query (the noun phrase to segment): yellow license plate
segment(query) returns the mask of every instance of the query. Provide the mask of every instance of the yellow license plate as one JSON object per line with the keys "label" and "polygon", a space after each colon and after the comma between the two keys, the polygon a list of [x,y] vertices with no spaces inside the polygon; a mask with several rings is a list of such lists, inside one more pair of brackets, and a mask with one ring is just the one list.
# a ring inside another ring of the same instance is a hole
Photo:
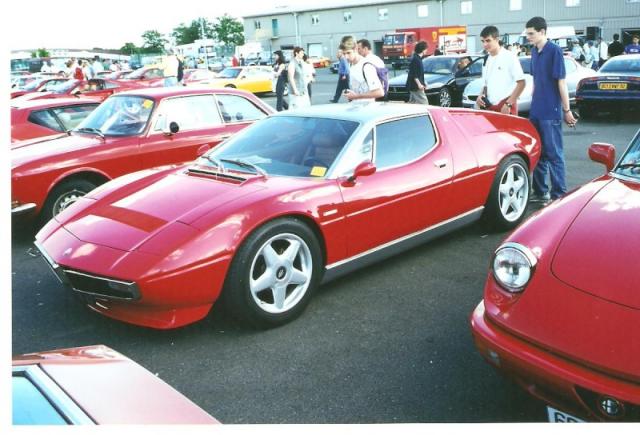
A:
{"label": "yellow license plate", "polygon": [[602,90],[626,90],[627,88],[627,83],[598,83],[598,88]]}

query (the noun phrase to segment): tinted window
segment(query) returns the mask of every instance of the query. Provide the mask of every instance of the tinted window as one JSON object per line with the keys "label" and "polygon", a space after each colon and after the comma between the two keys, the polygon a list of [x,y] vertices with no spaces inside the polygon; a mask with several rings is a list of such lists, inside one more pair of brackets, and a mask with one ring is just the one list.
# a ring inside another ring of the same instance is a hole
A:
{"label": "tinted window", "polygon": [[91,104],[89,105],[84,105],[55,108],[52,110],[58,119],[62,124],[65,130],[69,130],[74,128],[92,112],[99,104]]}
{"label": "tinted window", "polygon": [[229,122],[252,121],[264,118],[267,116],[263,111],[258,108],[251,102],[245,98],[233,95],[216,95],[220,111],[225,122]]}
{"label": "tinted window", "polygon": [[469,66],[469,70],[471,75],[481,75],[482,73],[482,69],[483,61],[482,57],[474,62]]}
{"label": "tinted window", "polygon": [[34,386],[30,380],[23,376],[15,375],[12,378],[12,403],[13,407],[12,418],[14,425],[65,425],[68,424],[42,393]]}
{"label": "tinted window", "polygon": [[35,111],[30,114],[28,118],[28,121],[35,124],[58,131],[63,131],[62,128],[53,115],[47,110],[41,110],[39,111]]}
{"label": "tinted window", "polygon": [[423,60],[424,73],[443,74],[449,74],[453,73],[456,67],[458,60],[457,58],[450,58],[437,56],[435,57],[431,56]]}
{"label": "tinted window", "polygon": [[213,95],[198,95],[192,96],[168,99],[162,102],[161,113],[154,127],[154,130],[163,130],[167,122],[176,122],[179,126],[181,131],[209,128],[217,126],[222,124],[218,110]]}
{"label": "tinted window", "polygon": [[630,72],[637,74],[640,72],[640,58],[626,59],[618,59],[614,58],[607,61],[600,69],[601,72],[631,73]]}
{"label": "tinted window", "polygon": [[424,154],[435,145],[435,136],[433,128],[427,116],[421,116],[384,123],[376,127],[375,154],[375,166],[380,169],[399,165],[413,161]]}

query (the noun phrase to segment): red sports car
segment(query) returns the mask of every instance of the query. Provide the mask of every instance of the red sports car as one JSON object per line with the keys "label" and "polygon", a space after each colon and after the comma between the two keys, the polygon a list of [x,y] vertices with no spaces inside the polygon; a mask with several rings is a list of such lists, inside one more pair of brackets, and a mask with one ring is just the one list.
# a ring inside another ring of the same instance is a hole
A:
{"label": "red sports car", "polygon": [[44,89],[41,89],[37,92],[33,92],[17,97],[21,101],[48,98],[63,98],[71,96],[85,96],[103,100],[115,93],[126,90],[140,88],[141,86],[135,82],[124,82],[99,78],[85,80],[69,79],[54,86],[48,86]]}
{"label": "red sports car", "polygon": [[164,73],[162,69],[157,67],[142,67],[118,79],[118,81],[125,83],[129,83],[133,82],[145,87],[160,87],[164,86]]}
{"label": "red sports car", "polygon": [[44,77],[40,77],[31,81],[21,89],[16,89],[11,91],[11,99],[25,95],[37,92],[49,92],[56,88],[59,85],[67,82],[71,79],[64,77],[56,77],[50,78]]}
{"label": "red sports car", "polygon": [[14,425],[84,425],[107,424],[218,424],[217,420],[159,378],[135,362],[105,346],[99,345],[26,354],[14,358],[12,370],[12,405]]}
{"label": "red sports car", "polygon": [[496,368],[511,377],[530,393],[547,403],[549,421],[578,421],[583,419],[609,421],[640,421],[640,280],[638,276],[640,252],[640,131],[620,161],[614,168],[614,147],[606,144],[593,144],[588,151],[592,159],[605,164],[609,172],[540,211],[508,237],[496,251],[485,288],[484,299],[471,315],[471,326],[478,350]]}
{"label": "red sports car", "polygon": [[113,95],[105,101],[67,135],[50,140],[13,143],[11,152],[12,166],[12,215],[40,215],[42,222],[46,222],[82,195],[110,179],[144,169],[162,165],[179,164],[193,160],[197,155],[214,146],[256,120],[265,117],[274,110],[252,95],[241,91],[181,88],[142,88]]}
{"label": "red sports car", "polygon": [[379,104],[322,105],[274,115],[258,122],[188,165],[136,173],[101,186],[50,221],[36,236],[36,244],[60,279],[81,295],[92,309],[119,320],[156,328],[174,328],[204,318],[220,295],[232,313],[261,328],[283,324],[302,312],[319,283],[482,218],[502,227],[512,227],[522,219],[528,202],[530,173],[540,156],[539,136],[528,120],[491,112],[429,108],[417,105]]}
{"label": "red sports car", "polygon": [[73,129],[99,105],[100,101],[96,99],[86,98],[74,98],[39,99],[31,101],[11,100],[11,142],[36,138],[63,133]]}

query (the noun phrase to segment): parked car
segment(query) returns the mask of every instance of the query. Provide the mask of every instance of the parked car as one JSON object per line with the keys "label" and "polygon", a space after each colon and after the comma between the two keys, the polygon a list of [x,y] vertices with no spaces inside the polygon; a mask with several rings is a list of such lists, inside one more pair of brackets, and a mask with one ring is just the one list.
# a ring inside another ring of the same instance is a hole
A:
{"label": "parked car", "polygon": [[328,57],[319,57],[315,56],[313,57],[309,57],[309,61],[314,67],[315,68],[324,68],[330,66],[331,62]]}
{"label": "parked car", "polygon": [[186,69],[183,76],[182,80],[182,84],[186,86],[189,85],[199,85],[210,80],[215,79],[216,75],[215,73],[209,70],[205,69]]}
{"label": "parked car", "polygon": [[[468,83],[481,76],[483,58],[475,55],[441,55],[437,56],[430,56],[423,59],[424,73],[424,79],[427,86],[426,94],[430,104],[437,105],[442,107],[461,106],[463,90]],[[406,87],[407,73],[389,79],[388,100],[394,100],[409,101],[409,92]],[[471,62],[465,67],[460,68],[462,59]]]}
{"label": "parked car", "polygon": [[511,228],[522,219],[528,202],[530,173],[541,155],[539,135],[528,120],[495,113],[398,104],[364,104],[320,105],[289,112],[281,112],[262,120],[187,165],[141,172],[114,180],[88,194],[48,223],[36,236],[37,247],[59,277],[94,310],[115,319],[154,328],[175,328],[204,318],[219,297],[234,316],[259,327],[270,327],[289,322],[303,311],[318,284],[482,218],[500,228]]}
{"label": "parked car", "polygon": [[118,81],[125,83],[129,83],[134,82],[140,86],[149,87],[164,87],[164,72],[160,67],[152,66],[148,66],[146,67],[142,67],[119,78]]}
{"label": "parked car", "polygon": [[[596,73],[592,69],[586,68],[571,57],[565,56],[564,61],[566,73],[566,81],[569,98],[571,103],[575,103],[576,91],[578,84],[583,78],[592,76]],[[518,100],[518,109],[519,113],[526,113],[530,111],[533,87],[533,78],[531,74],[531,56],[521,56],[519,60],[525,74],[525,80],[526,86]],[[483,82],[481,77],[468,84],[463,93],[462,106],[468,108],[474,108],[475,102],[483,87]]]}
{"label": "parked car", "polygon": [[580,80],[576,94],[576,100],[581,116],[588,119],[600,111],[621,110],[627,111],[640,109],[640,53],[613,57],[607,61],[593,77]]}
{"label": "parked car", "polygon": [[81,98],[68,98],[45,99],[22,101],[11,100],[11,142],[19,141],[64,133],[73,129],[99,105],[99,99]]}
{"label": "parked car", "polygon": [[126,70],[112,71],[106,70],[97,73],[97,77],[100,78],[115,80],[123,78],[126,78],[127,75],[133,72],[132,70]]}
{"label": "parked car", "polygon": [[640,279],[637,275],[640,246],[640,130],[617,165],[614,161],[615,149],[612,145],[595,143],[589,149],[590,159],[606,164],[607,173],[548,206],[536,214],[508,237],[496,250],[484,290],[484,299],[471,315],[471,327],[478,350],[489,363],[547,404],[549,421],[578,421],[583,419],[610,421],[640,421],[640,340],[638,329],[640,322]]}
{"label": "parked car", "polygon": [[216,74],[215,78],[201,81],[198,85],[216,88],[233,88],[242,89],[254,93],[261,93],[272,92],[273,70],[267,66],[246,66],[244,67],[228,67]]}
{"label": "parked car", "polygon": [[28,94],[38,92],[51,92],[56,86],[60,85],[69,81],[70,79],[63,77],[55,77],[53,78],[41,77],[31,81],[26,85],[20,89],[16,89],[11,91],[11,99],[22,96]]}
{"label": "parked car", "polygon": [[26,144],[15,142],[11,151],[12,167],[12,216],[39,216],[42,222],[46,222],[80,197],[110,179],[147,168],[164,165],[179,164],[193,160],[196,156],[252,123],[274,111],[255,97],[244,92],[229,90],[209,90],[179,87],[166,88],[143,88],[112,95],[66,136],[52,140]]}
{"label": "parked car", "polygon": [[129,89],[134,89],[140,87],[139,84],[132,82],[127,83],[116,80],[111,80],[99,78],[95,78],[86,80],[69,79],[54,85],[48,84],[37,92],[32,92],[28,94],[17,97],[20,101],[56,98],[65,98],[73,96],[91,97],[102,101],[111,95]]}
{"label": "parked car", "polygon": [[85,425],[108,424],[219,424],[217,420],[151,372],[123,355],[103,345],[96,345],[25,354],[13,358],[12,371],[12,425]]}

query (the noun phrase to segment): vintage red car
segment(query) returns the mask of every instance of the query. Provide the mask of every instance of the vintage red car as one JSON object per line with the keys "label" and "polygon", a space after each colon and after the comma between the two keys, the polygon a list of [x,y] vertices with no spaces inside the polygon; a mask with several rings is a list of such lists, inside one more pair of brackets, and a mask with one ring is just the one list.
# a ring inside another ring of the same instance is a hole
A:
{"label": "vintage red car", "polygon": [[19,141],[64,133],[74,128],[96,108],[100,103],[99,99],[73,97],[69,98],[41,99],[23,101],[19,100],[11,100],[11,142]]}
{"label": "vintage red car", "polygon": [[183,86],[191,85],[190,86],[203,84],[216,78],[216,74],[208,69],[186,69],[183,76],[182,81]]}
{"label": "vintage red car", "polygon": [[103,345],[89,346],[32,353],[14,357],[12,367],[12,424],[17,425],[85,425],[108,424],[219,424],[217,420],[162,380],[132,360]]}
{"label": "vintage red car", "polygon": [[25,95],[37,92],[48,92],[52,91],[55,87],[61,84],[69,81],[71,79],[64,77],[51,77],[44,76],[35,79],[31,81],[22,88],[18,89],[11,90],[11,99]]}
{"label": "vintage red car", "polygon": [[160,87],[164,86],[164,73],[162,69],[158,67],[142,67],[119,78],[118,81],[125,83],[131,83],[133,82],[141,86],[148,87]]}
{"label": "vintage red car", "polygon": [[81,196],[101,184],[116,177],[151,167],[184,163],[192,160],[202,153],[258,119],[265,117],[274,110],[250,94],[241,91],[180,88],[142,88],[112,95],[66,136],[27,144],[15,142],[11,149],[12,171],[12,216],[38,215],[44,223]]}
{"label": "vintage red car", "polygon": [[87,80],[69,79],[53,86],[48,86],[44,89],[17,97],[20,101],[48,98],[63,98],[73,96],[85,96],[103,100],[115,93],[130,89],[135,89],[141,87],[137,82],[123,82],[116,80],[97,78]]}
{"label": "vintage red car", "polygon": [[112,318],[155,328],[174,328],[204,318],[220,295],[233,314],[261,328],[283,324],[301,313],[319,283],[482,218],[501,227],[512,227],[522,219],[528,202],[530,173],[540,157],[539,137],[528,120],[489,112],[428,108],[420,105],[376,104],[319,105],[293,112],[283,112],[263,119],[188,165],[135,173],[101,186],[52,219],[36,236],[36,244],[60,279],[85,298],[89,307]]}
{"label": "vintage red car", "polygon": [[471,327],[479,352],[501,372],[511,377],[530,393],[546,403],[549,421],[599,420],[604,421],[640,421],[640,283],[638,261],[640,257],[640,131],[618,164],[614,163],[615,148],[607,144],[593,144],[588,151],[592,159],[605,164],[609,172],[543,209],[512,233],[496,251],[484,291],[484,299],[471,315]]}

